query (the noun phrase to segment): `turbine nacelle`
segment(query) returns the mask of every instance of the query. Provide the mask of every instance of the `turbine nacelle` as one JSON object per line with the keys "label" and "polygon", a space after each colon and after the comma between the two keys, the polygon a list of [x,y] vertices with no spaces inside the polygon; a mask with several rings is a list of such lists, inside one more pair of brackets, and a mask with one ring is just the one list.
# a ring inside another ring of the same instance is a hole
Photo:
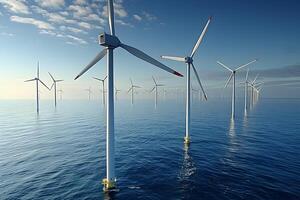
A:
{"label": "turbine nacelle", "polygon": [[185,63],[192,63],[193,61],[192,57],[186,56],[188,57],[183,58],[185,59]]}
{"label": "turbine nacelle", "polygon": [[119,39],[116,36],[108,34],[104,32],[105,33],[100,34],[99,37],[99,44],[103,46],[111,48],[115,48],[119,47],[121,43]]}

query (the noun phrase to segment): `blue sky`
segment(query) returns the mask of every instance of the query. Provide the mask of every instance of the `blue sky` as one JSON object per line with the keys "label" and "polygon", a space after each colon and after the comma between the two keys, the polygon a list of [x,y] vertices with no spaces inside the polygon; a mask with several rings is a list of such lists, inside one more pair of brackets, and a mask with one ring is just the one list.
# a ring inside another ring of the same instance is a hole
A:
{"label": "blue sky", "polygon": [[[258,72],[266,83],[264,91],[266,97],[279,97],[283,95],[291,97],[299,97],[300,75],[299,46],[300,42],[299,1],[210,1],[186,0],[179,1],[143,0],[115,0],[116,33],[121,41],[142,50],[167,65],[185,74],[185,68],[183,64],[170,61],[160,60],[159,56],[165,54],[182,56],[189,55],[209,16],[214,16],[207,33],[194,58],[196,67],[208,94],[214,96],[219,93],[229,74],[216,64],[217,59],[234,68],[255,58],[260,59],[250,67],[252,78]],[[108,32],[106,16],[106,1],[102,0],[80,1],[53,0],[49,1],[37,0],[0,0],[0,63],[1,75],[0,88],[1,92],[0,99],[15,98],[34,98],[34,84],[22,82],[35,76],[36,64],[40,60],[41,77],[49,86],[51,82],[47,72],[51,72],[57,78],[66,80],[61,85],[67,98],[83,98],[85,88],[92,87],[96,96],[99,92],[99,86],[97,82],[91,79],[92,76],[103,77],[106,72],[105,59],[78,80],[73,82],[74,78],[81,70],[102,48],[97,42],[97,36],[104,31]],[[115,83],[123,91],[126,98],[125,90],[129,88],[129,76],[144,89],[150,89],[152,85],[151,75],[154,75],[170,89],[177,87],[184,89],[185,79],[172,76],[134,57],[121,49],[116,49],[115,54]],[[51,98],[51,94],[44,91],[45,98]],[[244,79],[244,72],[240,72],[239,77]],[[193,77],[193,84],[197,87],[196,83]]]}

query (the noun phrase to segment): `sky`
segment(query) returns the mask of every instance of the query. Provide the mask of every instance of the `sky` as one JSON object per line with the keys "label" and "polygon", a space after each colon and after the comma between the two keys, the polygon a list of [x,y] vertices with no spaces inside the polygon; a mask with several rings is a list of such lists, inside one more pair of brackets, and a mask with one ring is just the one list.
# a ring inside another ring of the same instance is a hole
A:
{"label": "sky", "polygon": [[[253,80],[259,72],[258,81],[264,82],[261,96],[271,98],[300,98],[300,62],[299,58],[300,50],[300,15],[299,11],[300,2],[296,0],[282,1],[277,0],[273,1],[247,0],[238,1],[232,0],[221,1],[217,0],[163,0],[114,0],[116,34],[123,43],[133,46],[141,50],[170,67],[185,75],[186,68],[185,64],[160,59],[160,55],[172,55],[185,56],[189,55],[209,17],[213,16],[204,39],[194,57],[194,64],[199,74],[204,87],[209,97],[216,97],[222,93],[230,95],[230,86],[223,91],[223,87],[230,73],[215,62],[219,60],[233,69],[256,58],[257,62],[249,66],[250,70],[249,78]],[[58,87],[64,90],[64,98],[71,99],[87,99],[86,89],[91,87],[93,92],[93,98],[100,98],[100,82],[94,81],[92,77],[103,78],[106,74],[106,59],[102,60],[75,82],[74,77],[104,48],[98,44],[98,35],[104,32],[109,32],[105,0],[91,0],[87,1],[79,0],[0,0],[0,99],[35,99],[35,86],[34,82],[24,83],[24,80],[34,78],[38,60],[40,64],[40,78],[50,87],[52,83],[48,72],[52,73],[55,78],[64,80]],[[150,90],[153,86],[152,76],[156,77],[157,81],[166,85],[165,89],[172,93],[177,87],[184,92],[185,84],[185,78],[178,78],[151,65],[133,56],[122,49],[118,48],[114,52],[115,83],[117,88],[122,90],[120,96],[128,99],[129,95],[126,92],[130,86],[130,77],[136,85],[143,87],[138,91],[140,98],[152,97],[146,90]],[[238,96],[243,95],[241,82],[245,79],[246,68],[237,73]],[[41,99],[52,99],[53,94],[41,87]],[[192,73],[192,84],[194,88],[200,87]]]}

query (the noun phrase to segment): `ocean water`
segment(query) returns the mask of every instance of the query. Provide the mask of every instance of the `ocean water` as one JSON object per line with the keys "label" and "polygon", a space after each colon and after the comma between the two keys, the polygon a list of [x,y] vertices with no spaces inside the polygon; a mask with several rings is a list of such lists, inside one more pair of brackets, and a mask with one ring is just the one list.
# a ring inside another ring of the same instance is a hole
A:
{"label": "ocean water", "polygon": [[75,101],[67,100],[59,101],[59,106],[55,109],[52,101],[42,101],[39,116],[35,112],[35,101],[0,101],[0,199],[122,199],[222,199],[273,199],[300,199],[300,99],[265,99],[261,98],[245,117],[243,113],[243,102],[240,98],[237,103],[237,117],[233,123],[230,119],[230,104],[228,100],[215,99],[205,102],[194,100],[192,106],[191,144],[187,149],[183,143],[185,124],[185,109],[183,101],[168,99],[159,101],[156,110],[153,100],[137,100],[132,106],[128,100],[117,100],[116,105],[115,133],[116,137],[116,173],[119,192],[108,194],[103,194],[101,181],[105,176],[105,112],[101,101]]}

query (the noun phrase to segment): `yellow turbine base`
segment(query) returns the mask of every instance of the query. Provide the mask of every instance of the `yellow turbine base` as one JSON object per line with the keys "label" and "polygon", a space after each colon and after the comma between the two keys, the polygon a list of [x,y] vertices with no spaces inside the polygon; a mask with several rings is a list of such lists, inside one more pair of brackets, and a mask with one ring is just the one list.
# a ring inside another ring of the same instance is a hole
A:
{"label": "yellow turbine base", "polygon": [[103,188],[103,190],[106,192],[110,192],[108,191],[112,190],[116,188],[116,182],[114,181],[109,181],[109,180],[105,178],[105,179],[102,180]]}
{"label": "yellow turbine base", "polygon": [[184,137],[184,143],[186,144],[190,144],[190,137]]}

